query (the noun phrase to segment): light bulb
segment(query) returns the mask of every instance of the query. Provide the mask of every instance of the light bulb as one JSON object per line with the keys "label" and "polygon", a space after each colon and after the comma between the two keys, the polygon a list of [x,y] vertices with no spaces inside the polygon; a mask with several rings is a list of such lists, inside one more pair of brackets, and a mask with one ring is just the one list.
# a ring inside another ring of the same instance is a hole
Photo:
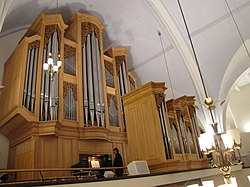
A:
{"label": "light bulb", "polygon": [[226,133],[224,134],[222,134],[221,137],[223,142],[225,146],[225,148],[229,148],[229,149],[233,147],[233,139]]}
{"label": "light bulb", "polygon": [[60,61],[57,61],[57,66],[60,68],[62,64],[62,61],[58,60]]}
{"label": "light bulb", "polygon": [[238,129],[237,128],[233,129],[227,130],[227,133],[232,140],[236,142],[234,143],[240,144],[241,142],[240,133]]}
{"label": "light bulb", "polygon": [[48,59],[48,65],[53,65],[53,60],[50,56]]}
{"label": "light bulb", "polygon": [[57,65],[54,65],[53,68],[54,72],[58,72],[58,68],[59,69]]}
{"label": "light bulb", "polygon": [[48,63],[45,63],[43,64],[43,68],[46,72],[49,68],[49,64]]}

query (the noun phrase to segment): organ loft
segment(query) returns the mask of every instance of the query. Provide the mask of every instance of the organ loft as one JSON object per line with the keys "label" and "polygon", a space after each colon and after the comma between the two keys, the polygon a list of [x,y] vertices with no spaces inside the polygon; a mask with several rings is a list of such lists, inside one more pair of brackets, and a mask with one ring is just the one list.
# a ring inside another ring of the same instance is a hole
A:
{"label": "organ loft", "polygon": [[[146,160],[152,173],[154,172],[184,170],[207,167],[207,161],[201,156],[197,140],[198,135],[202,130],[197,123],[194,105],[195,97],[187,96],[165,102],[165,83],[158,83],[150,82],[139,87],[133,74],[128,71],[128,51],[122,47],[103,50],[103,34],[104,26],[95,15],[76,13],[66,24],[60,14],[48,15],[42,13],[36,19],[23,37],[14,51],[5,64],[4,69],[3,83],[5,87],[0,96],[0,132],[8,138],[10,142],[8,169],[43,168],[68,168],[83,158],[104,154],[112,155],[113,148],[119,148],[125,166],[133,160]],[[36,173],[28,172],[18,174],[17,179],[33,179],[37,177]],[[45,176],[56,176],[63,174],[59,172],[44,173]],[[52,67],[53,62],[57,67]]]}

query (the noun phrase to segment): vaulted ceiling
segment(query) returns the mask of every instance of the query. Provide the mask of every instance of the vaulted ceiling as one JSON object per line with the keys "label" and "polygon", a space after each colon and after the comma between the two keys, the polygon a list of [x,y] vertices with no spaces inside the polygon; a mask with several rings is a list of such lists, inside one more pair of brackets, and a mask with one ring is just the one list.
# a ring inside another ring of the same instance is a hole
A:
{"label": "vaulted ceiling", "polygon": [[[62,14],[66,23],[75,12],[88,13],[96,15],[102,21],[105,26],[104,37],[104,49],[121,46],[127,48],[129,53],[129,70],[133,72],[138,79],[140,85],[150,81],[162,81],[166,82],[167,87],[170,87],[170,81],[168,77],[167,69],[168,67],[175,98],[181,95],[193,95],[197,96],[197,102],[201,103],[205,96],[201,86],[201,83],[196,65],[178,5],[177,0],[85,0],[59,0],[59,8],[58,12]],[[236,27],[224,0],[180,0],[191,35],[204,78],[209,95],[217,99],[226,99],[228,93],[232,86],[243,71],[245,71],[250,65],[250,60],[246,52]],[[14,32],[26,29],[30,26],[36,17],[42,12],[49,14],[57,13],[56,0],[1,0],[0,5],[0,38]],[[250,0],[227,0],[243,38],[245,40],[250,39]],[[162,32],[162,37],[166,61],[164,59],[158,31]],[[240,81],[238,86],[242,86],[249,81],[249,77],[245,76],[245,81]],[[172,98],[171,92],[167,91],[167,98]]]}

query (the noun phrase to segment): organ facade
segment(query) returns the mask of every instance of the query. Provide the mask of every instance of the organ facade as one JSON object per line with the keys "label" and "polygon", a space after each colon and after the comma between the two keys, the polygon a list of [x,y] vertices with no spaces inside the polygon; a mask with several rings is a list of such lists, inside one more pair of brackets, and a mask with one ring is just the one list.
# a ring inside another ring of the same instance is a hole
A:
{"label": "organ facade", "polygon": [[[104,51],[102,34],[104,27],[97,17],[89,14],[76,13],[66,25],[60,14],[50,15],[42,14],[37,18],[21,40],[13,53],[5,64],[3,80],[4,89],[1,94],[0,101],[0,132],[10,140],[10,147],[8,168],[66,168],[78,162],[81,154],[91,155],[112,154],[113,148],[118,147],[124,159],[124,164],[136,159],[148,160],[149,166],[153,169],[158,165],[170,160],[172,164],[179,160],[185,161],[190,160],[201,161],[197,141],[198,131],[195,112],[190,103],[194,102],[194,98],[184,97],[176,100],[165,103],[164,94],[165,89],[164,84],[150,83],[138,89],[135,77],[128,71],[127,48],[114,48]],[[56,62],[61,62],[58,73],[53,73],[44,70],[44,64],[48,63],[49,56]],[[26,173],[17,175],[18,179],[36,178],[36,173]],[[133,118],[136,113],[131,113],[127,108],[131,105],[135,111],[139,110],[143,111]],[[143,100],[144,96],[148,98],[149,103],[139,105],[135,103]],[[61,175],[60,171],[44,175]],[[152,132],[155,136],[146,136]],[[184,163],[182,169],[188,169]],[[180,101],[181,105],[173,104]],[[198,167],[205,167],[201,163]]]}

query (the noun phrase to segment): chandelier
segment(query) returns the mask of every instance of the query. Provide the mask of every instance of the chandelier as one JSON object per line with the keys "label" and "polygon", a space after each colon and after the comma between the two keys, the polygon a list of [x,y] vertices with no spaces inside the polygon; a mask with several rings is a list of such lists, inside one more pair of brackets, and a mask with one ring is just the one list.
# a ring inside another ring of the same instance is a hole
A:
{"label": "chandelier", "polygon": [[[211,125],[213,129],[213,133],[211,133],[207,132],[200,135],[199,140],[200,147],[202,151],[203,154],[207,156],[209,163],[210,167],[214,167],[218,168],[222,171],[224,176],[224,180],[226,184],[231,184],[231,166],[241,164],[241,157],[239,149],[240,149],[242,145],[239,132],[238,129],[231,129],[221,133],[218,132],[218,123],[215,122],[211,124]],[[214,102],[212,98],[206,98],[204,102],[207,106],[208,110],[211,112],[215,109]]]}
{"label": "chandelier", "polygon": [[[200,135],[199,140],[200,147],[203,154],[207,156],[209,163],[210,167],[214,167],[219,168],[223,172],[224,180],[226,184],[232,184],[231,175],[231,166],[241,164],[241,157],[239,149],[240,149],[242,145],[238,129],[231,129],[224,132],[218,133],[218,124],[215,120],[214,116],[215,104],[213,98],[209,97],[203,78],[198,60],[193,43],[181,5],[180,0],[177,0],[178,4],[184,23],[188,36],[191,46],[192,51],[194,55],[195,60],[198,70],[204,92],[206,97],[204,102],[208,110],[211,117],[212,122],[211,124],[213,131],[212,133],[207,132]],[[232,17],[237,28],[238,28],[232,13],[230,8],[225,0]],[[244,45],[245,45],[244,41],[240,32],[239,28],[238,31]],[[247,53],[248,51],[246,47]]]}
{"label": "chandelier", "polygon": [[48,72],[50,76],[51,81],[55,80],[54,79],[54,75],[59,72],[59,70],[62,64],[62,61],[60,59],[60,54],[58,54],[58,59],[56,63],[54,63],[54,59],[52,57],[52,53],[49,53],[49,59],[48,57],[47,62],[44,63],[43,66],[44,71]]}
{"label": "chandelier", "polygon": [[[55,74],[58,73],[60,68],[61,68],[62,62],[60,59],[60,50],[58,53],[58,58],[57,60],[55,54],[54,56],[54,60],[52,57],[52,52],[49,53],[49,58],[48,56],[47,62],[44,62],[43,67],[44,71],[48,72],[50,76],[50,80],[53,81],[54,79]],[[58,0],[56,2],[56,15],[58,12]],[[57,61],[55,64],[54,61]],[[57,16],[56,19],[57,21]]]}

